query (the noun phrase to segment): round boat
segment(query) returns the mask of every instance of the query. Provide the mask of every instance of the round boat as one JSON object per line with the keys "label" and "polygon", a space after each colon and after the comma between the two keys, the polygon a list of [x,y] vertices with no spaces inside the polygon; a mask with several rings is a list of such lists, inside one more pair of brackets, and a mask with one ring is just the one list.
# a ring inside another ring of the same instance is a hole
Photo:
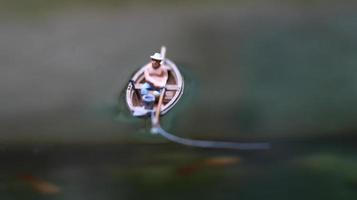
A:
{"label": "round boat", "polygon": [[[162,61],[163,67],[166,67],[168,71],[168,79],[165,87],[166,89],[163,98],[162,104],[160,108],[160,114],[163,115],[170,111],[175,105],[181,97],[183,93],[184,89],[184,81],[182,76],[180,72],[175,63],[170,60],[166,58]],[[151,65],[150,61],[149,63],[140,68],[133,76],[130,81],[127,87],[126,94],[126,102],[130,110],[134,116],[147,116],[148,110],[142,114],[134,114],[138,110],[143,109],[143,103],[142,98],[140,94],[140,90],[145,82],[144,72],[146,66]]]}

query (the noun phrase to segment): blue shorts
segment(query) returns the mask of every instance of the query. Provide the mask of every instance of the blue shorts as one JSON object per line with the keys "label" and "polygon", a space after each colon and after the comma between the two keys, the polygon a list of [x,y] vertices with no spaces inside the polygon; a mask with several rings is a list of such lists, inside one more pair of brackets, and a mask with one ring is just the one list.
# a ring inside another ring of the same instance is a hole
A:
{"label": "blue shorts", "polygon": [[157,96],[155,95],[160,95],[160,89],[158,89],[152,86],[150,83],[146,82],[145,82],[142,87],[140,92],[142,96],[143,95],[147,95],[149,92],[150,91],[156,91],[157,93],[153,95]]}

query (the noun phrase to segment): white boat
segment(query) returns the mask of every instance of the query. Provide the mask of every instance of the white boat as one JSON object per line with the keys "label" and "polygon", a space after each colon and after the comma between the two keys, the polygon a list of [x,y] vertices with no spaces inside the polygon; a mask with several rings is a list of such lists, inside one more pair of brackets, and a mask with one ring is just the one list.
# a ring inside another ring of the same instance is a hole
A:
{"label": "white boat", "polygon": [[[162,104],[160,108],[160,115],[163,115],[170,111],[176,104],[182,96],[184,89],[184,80],[178,68],[173,61],[165,57],[161,64],[168,69],[168,79],[165,88],[165,92],[163,98]],[[134,116],[140,117],[145,116],[151,111],[147,109],[147,112],[136,112],[143,109],[143,102],[142,98],[140,94],[140,90],[145,82],[144,72],[146,66],[151,65],[151,63],[149,62],[139,69],[132,77],[128,84],[126,92],[126,102],[128,107]],[[161,55],[166,55],[166,48],[162,46],[161,51]],[[156,104],[153,109],[156,110]]]}

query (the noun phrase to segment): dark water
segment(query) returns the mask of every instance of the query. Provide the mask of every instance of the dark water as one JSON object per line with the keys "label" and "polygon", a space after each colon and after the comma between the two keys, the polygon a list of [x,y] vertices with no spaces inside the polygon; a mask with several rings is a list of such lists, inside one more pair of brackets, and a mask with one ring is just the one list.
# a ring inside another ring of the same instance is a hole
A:
{"label": "dark water", "polygon": [[[87,3],[79,1],[63,1],[52,4],[41,1],[28,1],[25,5],[20,1],[4,2],[1,7],[0,24],[0,199],[251,199],[356,199],[357,175],[356,139],[357,63],[357,15],[353,1],[319,1],[253,2],[184,2],[179,7],[174,1],[167,3],[118,2],[108,1]],[[181,101],[161,121],[163,128],[179,136],[197,139],[244,142],[269,141],[273,148],[263,151],[246,151],[192,148],[172,143],[157,135],[150,134],[150,121],[131,117],[121,95],[132,73],[148,61],[148,57],[162,45],[167,45],[167,56],[178,65],[185,78],[185,92]]]}
{"label": "dark water", "polygon": [[[1,154],[2,160],[1,173],[1,189],[0,198],[5,199],[94,199],[102,198],[113,199],[140,199],[144,197],[150,199],[164,198],[177,199],[187,198],[224,199],[259,199],[263,198],[280,199],[354,199],[356,195],[356,182],[357,178],[355,170],[357,163],[355,152],[355,143],[343,141],[345,145],[336,145],[334,140],[311,140],[296,142],[287,141],[275,142],[273,150],[243,152],[239,151],[205,150],[186,148],[177,145],[159,144],[85,145],[48,146],[44,145],[35,147],[9,148]],[[42,189],[36,187],[40,179],[46,187],[55,186],[58,190]],[[32,175],[33,179],[25,178]]]}

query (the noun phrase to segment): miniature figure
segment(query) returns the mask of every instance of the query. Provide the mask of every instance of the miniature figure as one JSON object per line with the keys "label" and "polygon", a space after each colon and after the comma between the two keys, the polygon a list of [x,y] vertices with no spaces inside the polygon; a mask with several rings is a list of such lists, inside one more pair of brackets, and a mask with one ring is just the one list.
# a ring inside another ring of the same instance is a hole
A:
{"label": "miniature figure", "polygon": [[162,47],[160,53],[155,53],[151,57],[150,55],[151,61],[139,69],[132,77],[126,91],[126,102],[134,117],[149,117],[154,111],[158,115],[164,115],[173,107],[182,96],[184,88],[184,80],[177,66],[170,60],[166,56],[166,48]]}
{"label": "miniature figure", "polygon": [[161,88],[165,87],[168,77],[168,72],[167,67],[162,64],[161,63],[163,59],[162,55],[159,53],[155,53],[155,54],[151,56],[151,64],[146,66],[145,69],[144,73],[145,81],[146,81],[143,85],[141,89],[141,95],[145,95],[149,94],[149,91],[153,91],[153,95],[156,97],[160,95],[160,92]]}

